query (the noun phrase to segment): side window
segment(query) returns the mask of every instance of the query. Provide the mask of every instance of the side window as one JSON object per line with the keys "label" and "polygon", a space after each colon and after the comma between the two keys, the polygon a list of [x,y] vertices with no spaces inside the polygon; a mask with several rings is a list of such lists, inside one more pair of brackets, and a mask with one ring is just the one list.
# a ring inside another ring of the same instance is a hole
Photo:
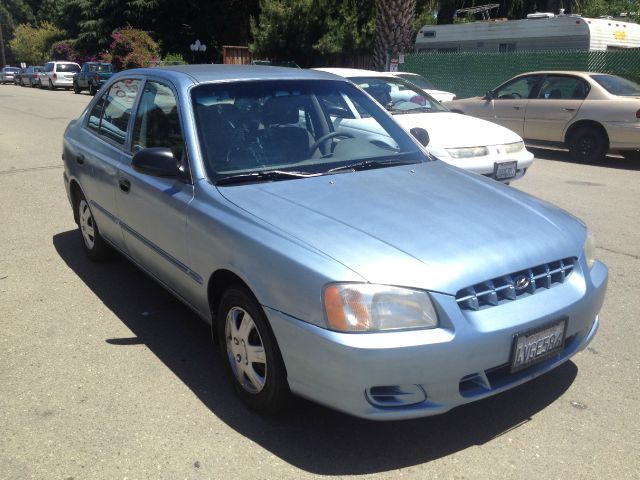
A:
{"label": "side window", "polygon": [[533,89],[538,82],[540,77],[538,76],[525,76],[517,79],[503,86],[496,90],[495,95],[495,99],[519,99],[523,98],[525,99],[529,97]]}
{"label": "side window", "polygon": [[579,78],[566,76],[548,76],[542,84],[537,97],[539,99],[585,99],[587,92],[586,83]]}
{"label": "side window", "polygon": [[136,152],[144,148],[157,147],[164,147],[169,148],[173,151],[175,158],[181,159],[184,151],[184,143],[178,113],[177,103],[172,90],[166,85],[153,81],[146,81],[136,116],[133,133],[133,151]]}
{"label": "side window", "polygon": [[124,145],[127,134],[127,127],[129,120],[136,98],[140,81],[138,80],[127,79],[114,83],[108,91],[98,100],[91,112],[89,117],[88,128],[97,132],[98,135],[107,140],[118,145]]}
{"label": "side window", "polygon": [[44,70],[46,72],[52,72],[54,68],[54,64],[52,63],[47,63]]}

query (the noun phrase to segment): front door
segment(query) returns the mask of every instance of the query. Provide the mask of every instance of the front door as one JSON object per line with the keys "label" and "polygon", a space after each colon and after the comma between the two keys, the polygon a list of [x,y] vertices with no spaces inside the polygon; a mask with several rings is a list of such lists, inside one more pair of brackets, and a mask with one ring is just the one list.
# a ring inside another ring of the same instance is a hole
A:
{"label": "front door", "polygon": [[524,126],[525,114],[530,97],[541,77],[538,75],[526,75],[515,79],[499,87],[494,91],[492,100],[494,117],[492,121],[512,130],[522,137],[524,136]]}

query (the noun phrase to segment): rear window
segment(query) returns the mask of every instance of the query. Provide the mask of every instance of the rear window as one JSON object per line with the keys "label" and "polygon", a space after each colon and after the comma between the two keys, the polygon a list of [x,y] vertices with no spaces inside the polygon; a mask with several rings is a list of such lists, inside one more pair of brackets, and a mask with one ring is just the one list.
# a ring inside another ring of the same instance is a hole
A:
{"label": "rear window", "polygon": [[56,70],[58,72],[76,72],[80,71],[80,67],[78,65],[74,64],[58,64]]}
{"label": "rear window", "polygon": [[596,82],[610,93],[614,95],[623,96],[640,96],[640,85],[632,81],[613,75],[590,75]]}
{"label": "rear window", "polygon": [[7,67],[3,70],[8,73],[17,73],[21,70],[19,68],[11,67]]}

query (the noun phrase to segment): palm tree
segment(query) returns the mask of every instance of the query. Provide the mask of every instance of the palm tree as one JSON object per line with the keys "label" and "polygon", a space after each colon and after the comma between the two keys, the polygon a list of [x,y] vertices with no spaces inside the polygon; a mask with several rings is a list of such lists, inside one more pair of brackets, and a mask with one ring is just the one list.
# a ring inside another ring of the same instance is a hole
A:
{"label": "palm tree", "polygon": [[376,32],[374,42],[374,65],[379,71],[387,68],[391,58],[396,58],[399,54],[410,51],[414,42],[413,33],[414,35],[413,25],[415,17],[416,0],[375,0],[376,18]]}

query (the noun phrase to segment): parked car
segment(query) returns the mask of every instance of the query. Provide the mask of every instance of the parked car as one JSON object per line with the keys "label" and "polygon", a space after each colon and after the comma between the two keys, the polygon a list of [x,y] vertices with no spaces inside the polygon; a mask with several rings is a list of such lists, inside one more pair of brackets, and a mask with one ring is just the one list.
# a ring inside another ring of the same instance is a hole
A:
{"label": "parked car", "polygon": [[90,95],[94,96],[100,88],[113,74],[113,68],[111,63],[99,62],[85,62],[82,66],[81,70],[73,76],[73,87],[74,93],[79,94],[82,90],[87,89]]}
{"label": "parked car", "polygon": [[12,67],[6,66],[8,67],[3,67],[0,71],[0,82],[3,84],[9,83],[13,83],[15,74],[19,72],[20,68],[16,67]]}
{"label": "parked car", "polygon": [[[115,75],[65,131],[63,144],[64,184],[80,233],[78,246],[94,261],[108,258],[110,248],[119,251],[181,299],[211,325],[232,383],[243,402],[255,410],[273,412],[283,407],[292,393],[363,418],[385,420],[435,415],[527,382],[568,360],[589,343],[596,333],[608,277],[607,267],[595,259],[593,240],[583,222],[558,208],[519,191],[436,160],[377,103],[349,81],[325,73],[300,69],[236,65],[190,65],[174,67],[126,70]],[[354,107],[358,115],[347,129],[337,119]]]}
{"label": "parked car", "polygon": [[61,87],[68,90],[72,88],[73,84],[73,77],[76,72],[80,71],[80,65],[74,62],[60,61],[52,61],[46,63],[43,71],[38,78],[38,83],[40,88],[47,88],[51,90]]}
{"label": "parked car", "polygon": [[566,147],[574,159],[581,162],[596,162],[602,160],[609,151],[618,152],[628,159],[640,159],[640,85],[623,78],[608,74],[570,71],[541,71],[518,75],[490,91],[484,96],[459,100],[446,104],[453,110],[497,123],[511,129],[523,137],[528,144],[540,146]]}
{"label": "parked car", "polygon": [[416,73],[404,72],[394,72],[394,75],[404,79],[412,83],[426,92],[431,96],[440,102],[451,101],[456,99],[455,93],[445,91],[436,89],[432,83],[424,77]]}
{"label": "parked car", "polygon": [[[420,128],[425,129],[429,135],[428,151],[441,160],[476,173],[507,183],[522,177],[533,162],[535,156],[525,148],[522,138],[510,130],[488,122],[450,112],[427,93],[413,84],[390,73],[344,68],[322,68],[318,70],[332,73],[347,78],[365,90],[383,105],[405,129]],[[343,129],[351,123],[359,124],[359,115],[351,108],[340,121]]]}
{"label": "parked car", "polygon": [[17,80],[17,84],[21,86],[27,86],[35,87],[37,83],[38,73],[42,71],[44,67],[40,66],[30,66],[25,69],[22,69],[20,74]]}

